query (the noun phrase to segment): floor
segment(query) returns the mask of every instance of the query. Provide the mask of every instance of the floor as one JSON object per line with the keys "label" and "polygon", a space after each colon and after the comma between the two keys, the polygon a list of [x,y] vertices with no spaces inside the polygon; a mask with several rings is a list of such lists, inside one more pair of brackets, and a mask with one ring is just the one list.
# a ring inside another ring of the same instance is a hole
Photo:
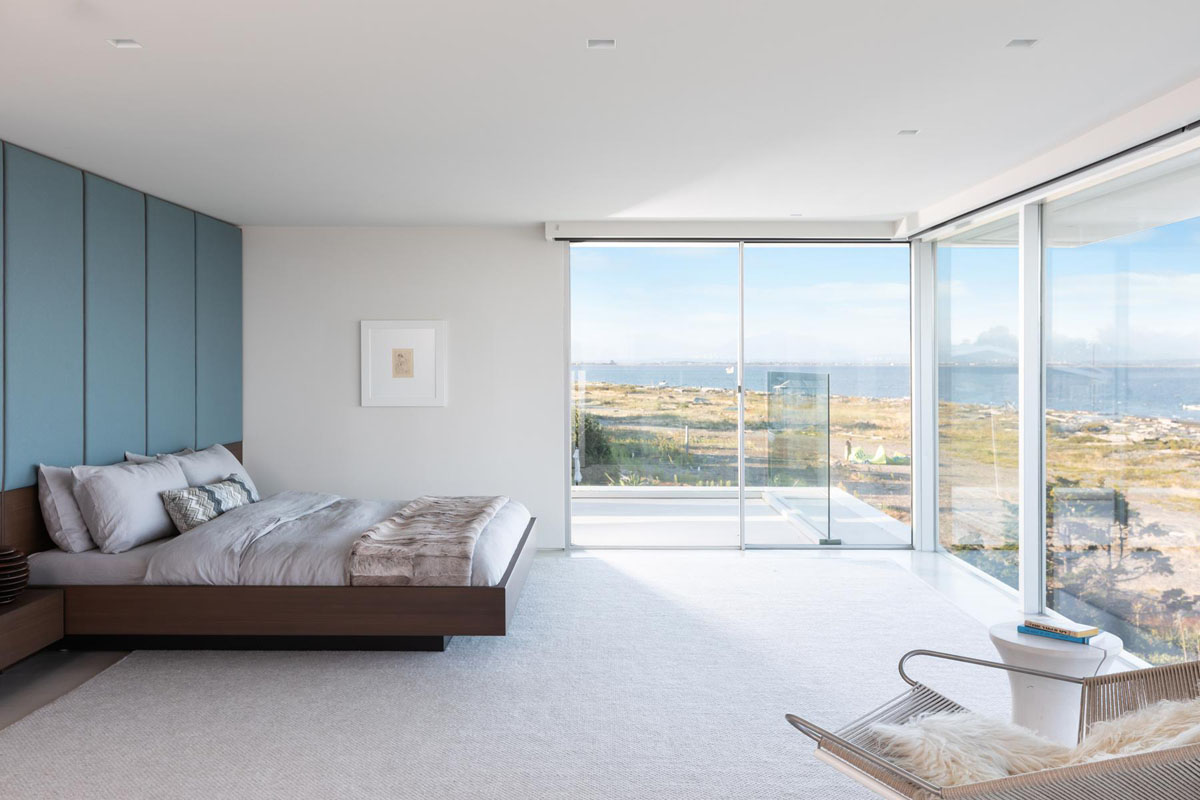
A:
{"label": "floor", "polygon": [[73,652],[49,649],[24,660],[0,672],[0,729],[8,726],[68,693],[119,661],[129,654],[124,652]]}
{"label": "floor", "polygon": [[[405,798],[464,796],[487,798],[865,798],[871,795],[811,757],[810,742],[783,722],[787,711],[836,727],[902,691],[895,661],[908,649],[922,647],[991,656],[984,624],[954,607],[930,584],[945,579],[901,563],[908,553],[594,551],[539,554],[508,637],[455,639],[446,653],[280,652],[135,652],[69,693],[0,732],[0,783],[11,797],[297,798],[338,796]],[[985,712],[1003,714],[1008,706],[1005,679],[953,665],[920,666],[920,677]]]}
{"label": "floor", "polygon": [[[714,497],[675,491],[656,493],[643,489],[620,494],[593,487],[576,491],[571,502],[571,541],[578,547],[739,547],[738,506],[736,494]],[[907,546],[911,544],[910,528],[836,487],[830,491],[827,515],[824,497],[798,495],[797,490],[767,490],[748,494],[746,501],[746,541],[748,546],[818,546],[831,536],[847,546]]]}

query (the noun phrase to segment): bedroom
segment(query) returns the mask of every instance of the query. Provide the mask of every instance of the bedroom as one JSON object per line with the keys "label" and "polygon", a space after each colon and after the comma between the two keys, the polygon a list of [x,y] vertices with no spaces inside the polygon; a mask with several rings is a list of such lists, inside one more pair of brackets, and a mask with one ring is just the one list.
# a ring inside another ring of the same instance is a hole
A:
{"label": "bedroom", "polygon": [[[1100,627],[1091,668],[1135,672],[1195,661],[1200,624],[1200,513],[1191,468],[1200,446],[1193,308],[1200,62],[1187,38],[1198,11],[1166,0],[1133,13],[1117,2],[963,7],[958,3],[524,4],[229,3],[175,10],[141,0],[13,2],[0,9],[3,285],[2,504],[0,592],[21,590],[0,614],[0,782],[12,796],[209,796],[860,797],[871,791],[817,758],[784,713],[836,729],[906,689],[895,664],[921,648],[995,662],[1026,657],[993,630],[1033,616]],[[1028,707],[997,671],[917,660],[909,671],[970,708],[1029,723]],[[1042,732],[1078,724],[1058,711]]]}

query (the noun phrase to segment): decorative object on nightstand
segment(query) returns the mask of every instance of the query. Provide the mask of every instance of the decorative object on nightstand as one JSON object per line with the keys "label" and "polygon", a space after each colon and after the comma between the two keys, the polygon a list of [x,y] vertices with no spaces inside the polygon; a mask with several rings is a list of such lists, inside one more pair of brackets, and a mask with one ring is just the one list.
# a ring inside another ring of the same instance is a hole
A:
{"label": "decorative object on nightstand", "polygon": [[1064,620],[1049,620],[1039,617],[1034,617],[1026,620],[1017,626],[1017,632],[1025,634],[1047,637],[1079,644],[1088,644],[1093,637],[1099,636],[1102,632],[1098,627],[1076,623]]}
{"label": "decorative object on nightstand", "polygon": [[64,634],[64,603],[62,590],[33,588],[24,592],[12,602],[0,607],[0,670],[62,639]]}
{"label": "decorative object on nightstand", "polygon": [[24,553],[11,547],[0,547],[0,605],[9,603],[16,599],[26,587],[29,575],[28,559]]}

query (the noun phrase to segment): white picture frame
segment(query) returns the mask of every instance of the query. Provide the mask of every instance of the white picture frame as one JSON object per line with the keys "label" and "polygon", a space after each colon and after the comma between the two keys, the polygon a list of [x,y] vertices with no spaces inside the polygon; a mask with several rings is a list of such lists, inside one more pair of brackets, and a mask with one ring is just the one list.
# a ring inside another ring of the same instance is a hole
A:
{"label": "white picture frame", "polygon": [[360,325],[361,347],[361,407],[395,406],[446,406],[448,401],[447,391],[448,363],[448,326],[446,320],[361,320]]}

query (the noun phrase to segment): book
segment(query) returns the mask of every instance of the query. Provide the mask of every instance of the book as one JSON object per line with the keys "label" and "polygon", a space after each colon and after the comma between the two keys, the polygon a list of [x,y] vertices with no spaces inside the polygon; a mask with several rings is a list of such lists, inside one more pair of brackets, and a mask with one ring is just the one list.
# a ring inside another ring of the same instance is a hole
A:
{"label": "book", "polygon": [[1085,625],[1065,620],[1027,619],[1024,624],[1028,627],[1060,634],[1064,636],[1079,638],[1096,636],[1101,632],[1097,627]]}
{"label": "book", "polygon": [[1088,644],[1091,637],[1078,637],[1065,635],[1055,632],[1037,628],[1033,628],[1025,625],[1018,625],[1017,629],[1019,633],[1034,635],[1079,644]]}

